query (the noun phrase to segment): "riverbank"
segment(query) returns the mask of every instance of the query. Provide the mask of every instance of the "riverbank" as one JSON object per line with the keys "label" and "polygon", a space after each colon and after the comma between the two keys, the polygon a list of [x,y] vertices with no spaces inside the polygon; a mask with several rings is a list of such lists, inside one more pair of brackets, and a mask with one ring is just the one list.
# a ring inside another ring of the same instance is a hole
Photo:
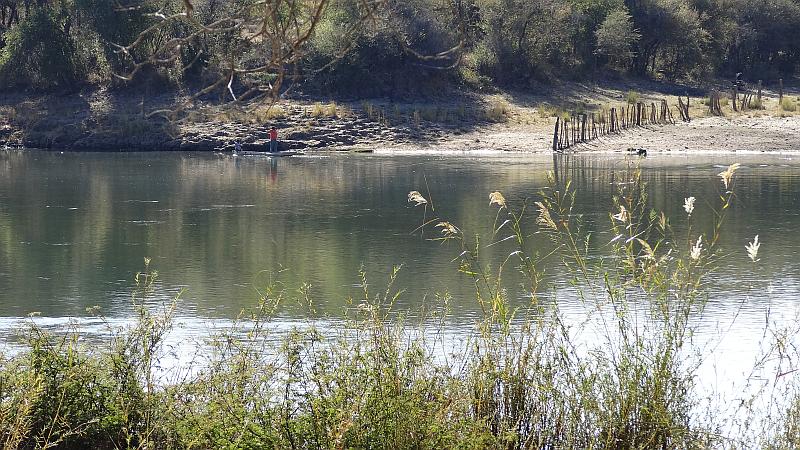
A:
{"label": "riverbank", "polygon": [[[210,151],[231,150],[235,141],[240,141],[246,151],[264,150],[268,142],[267,129],[272,125],[278,126],[281,149],[324,150],[420,149],[549,152],[552,148],[553,125],[556,117],[575,111],[590,112],[624,104],[632,98],[645,102],[667,100],[672,107],[678,103],[675,95],[690,90],[681,86],[649,82],[621,82],[591,85],[572,83],[544,87],[537,93],[506,92],[487,94],[457,92],[437,99],[414,101],[394,101],[386,98],[360,101],[318,101],[305,99],[285,101],[272,105],[238,106],[198,103],[181,110],[184,99],[171,93],[147,97],[99,90],[77,94],[32,96],[21,94],[0,95],[0,143],[14,147],[100,151]],[[630,147],[641,147],[653,152],[668,151],[800,151],[800,114],[779,107],[776,93],[764,90],[763,109],[736,112],[726,103],[721,117],[708,117],[708,110],[703,104],[703,89],[693,89],[690,102],[692,122],[661,126],[643,126],[573,147],[571,151],[623,151]],[[799,109],[797,93],[787,88],[787,98]]]}
{"label": "riverbank", "polygon": [[[673,125],[650,125],[627,130],[619,134],[607,135],[595,140],[572,147],[569,151],[578,152],[623,152],[630,148],[644,148],[650,153],[674,152],[709,153],[800,152],[800,116],[775,116],[769,115],[747,116],[730,117],[701,117],[688,122],[679,122]],[[440,144],[443,148],[458,150],[470,150],[479,140],[483,148],[509,151],[551,152],[552,147],[552,130],[529,130],[522,127],[491,127],[468,135],[451,137]]]}

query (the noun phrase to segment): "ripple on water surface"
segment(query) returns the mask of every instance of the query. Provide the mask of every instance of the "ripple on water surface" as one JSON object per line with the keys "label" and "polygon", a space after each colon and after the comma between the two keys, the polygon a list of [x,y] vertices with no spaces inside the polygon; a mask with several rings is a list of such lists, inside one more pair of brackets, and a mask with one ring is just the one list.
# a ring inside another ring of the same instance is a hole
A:
{"label": "ripple on water surface", "polygon": [[[402,291],[395,308],[415,314],[441,292],[451,295],[449,325],[454,328],[470,324],[481,312],[474,299],[474,286],[457,268],[458,247],[437,241],[439,231],[414,232],[425,221],[450,221],[467,234],[490,232],[498,210],[487,201],[489,192],[501,191],[515,209],[526,203],[529,224],[534,223],[536,194],[547,185],[547,173],[552,170],[561,184],[569,177],[577,191],[575,212],[593,232],[591,261],[600,261],[612,236],[607,232],[611,197],[626,180],[619,175],[631,164],[640,164],[652,207],[666,211],[682,241],[690,228],[682,204],[687,196],[696,196],[690,240],[710,231],[720,192],[718,173],[734,162],[741,162],[735,186],[737,196],[720,241],[726,255],[713,275],[705,280],[712,301],[702,318],[709,328],[737,316],[743,333],[755,333],[767,310],[778,304],[785,313],[794,309],[800,288],[800,241],[791,238],[800,226],[800,163],[781,155],[699,157],[654,155],[644,160],[613,156],[564,156],[512,154],[486,151],[449,153],[401,153],[362,155],[307,155],[302,158],[222,158],[201,154],[82,154],[66,159],[47,153],[0,154],[0,158],[24,159],[23,169],[0,180],[0,317],[19,317],[36,310],[44,317],[83,316],[86,307],[97,305],[117,321],[131,316],[130,297],[134,277],[149,256],[167,300],[183,288],[179,313],[199,321],[229,320],[258,303],[258,293],[271,283],[293,293],[306,282],[318,313],[336,318],[347,304],[347,297],[362,298],[359,270],[363,265],[373,294],[384,290],[393,265],[403,265],[395,285]],[[514,269],[504,271],[507,294],[523,307],[529,299]],[[481,254],[494,266],[512,251],[512,242],[503,240]],[[744,247],[757,233],[763,243],[758,265],[746,258]],[[569,279],[559,264],[547,265],[543,282],[549,285]],[[531,250],[546,249],[549,241],[545,236],[529,228]],[[407,203],[407,193],[417,189],[430,203],[416,208]],[[302,309],[286,307],[287,321],[303,318]],[[565,292],[559,300],[566,307],[577,302]]]}

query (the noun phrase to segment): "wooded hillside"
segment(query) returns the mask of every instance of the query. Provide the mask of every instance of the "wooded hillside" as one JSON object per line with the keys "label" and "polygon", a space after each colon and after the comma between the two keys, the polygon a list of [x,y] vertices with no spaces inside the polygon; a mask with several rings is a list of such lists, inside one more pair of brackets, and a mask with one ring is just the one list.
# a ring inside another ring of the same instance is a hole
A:
{"label": "wooded hillside", "polygon": [[59,89],[89,84],[160,87],[193,86],[245,98],[278,93],[291,84],[313,94],[375,95],[436,92],[443,86],[462,85],[477,89],[490,86],[516,86],[557,78],[580,79],[616,72],[669,80],[697,80],[712,76],[732,77],[740,71],[747,80],[769,80],[796,74],[800,65],[800,0],[435,0],[15,0],[0,0],[0,86],[4,89]]}

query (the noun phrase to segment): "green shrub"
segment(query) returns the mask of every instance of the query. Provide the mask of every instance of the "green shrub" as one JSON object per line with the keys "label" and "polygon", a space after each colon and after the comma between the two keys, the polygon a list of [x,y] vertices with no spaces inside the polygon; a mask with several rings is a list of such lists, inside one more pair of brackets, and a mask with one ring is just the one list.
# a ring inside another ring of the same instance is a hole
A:
{"label": "green shrub", "polygon": [[640,100],[640,95],[639,93],[632,90],[629,90],[626,95],[626,102],[633,105],[637,104]]}
{"label": "green shrub", "polygon": [[86,66],[85,62],[69,32],[69,22],[65,15],[49,8],[35,8],[30,15],[19,25],[6,34],[6,46],[0,50],[0,76],[5,84],[13,86],[28,86],[40,88],[65,87],[84,79]]}
{"label": "green shrub", "polygon": [[[99,442],[114,442],[121,444],[125,441],[124,428],[129,424],[118,402],[123,399],[108,371],[104,368],[101,360],[93,356],[77,344],[77,336],[59,337],[47,334],[34,327],[29,332],[27,342],[29,349],[24,359],[17,360],[15,365],[4,367],[0,398],[4,399],[4,414],[0,414],[0,440],[17,442],[21,447],[38,445],[42,446],[57,445],[68,448],[93,447]],[[125,398],[130,399],[128,391]]]}

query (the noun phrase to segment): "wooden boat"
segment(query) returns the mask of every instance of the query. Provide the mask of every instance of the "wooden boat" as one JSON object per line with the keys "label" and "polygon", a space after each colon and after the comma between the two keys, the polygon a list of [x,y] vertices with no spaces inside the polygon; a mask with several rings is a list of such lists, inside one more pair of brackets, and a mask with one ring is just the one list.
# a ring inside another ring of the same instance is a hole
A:
{"label": "wooden boat", "polygon": [[269,152],[251,151],[244,151],[237,154],[241,155],[256,155],[270,157],[281,157],[299,155],[304,155],[303,151],[286,150],[288,151]]}

